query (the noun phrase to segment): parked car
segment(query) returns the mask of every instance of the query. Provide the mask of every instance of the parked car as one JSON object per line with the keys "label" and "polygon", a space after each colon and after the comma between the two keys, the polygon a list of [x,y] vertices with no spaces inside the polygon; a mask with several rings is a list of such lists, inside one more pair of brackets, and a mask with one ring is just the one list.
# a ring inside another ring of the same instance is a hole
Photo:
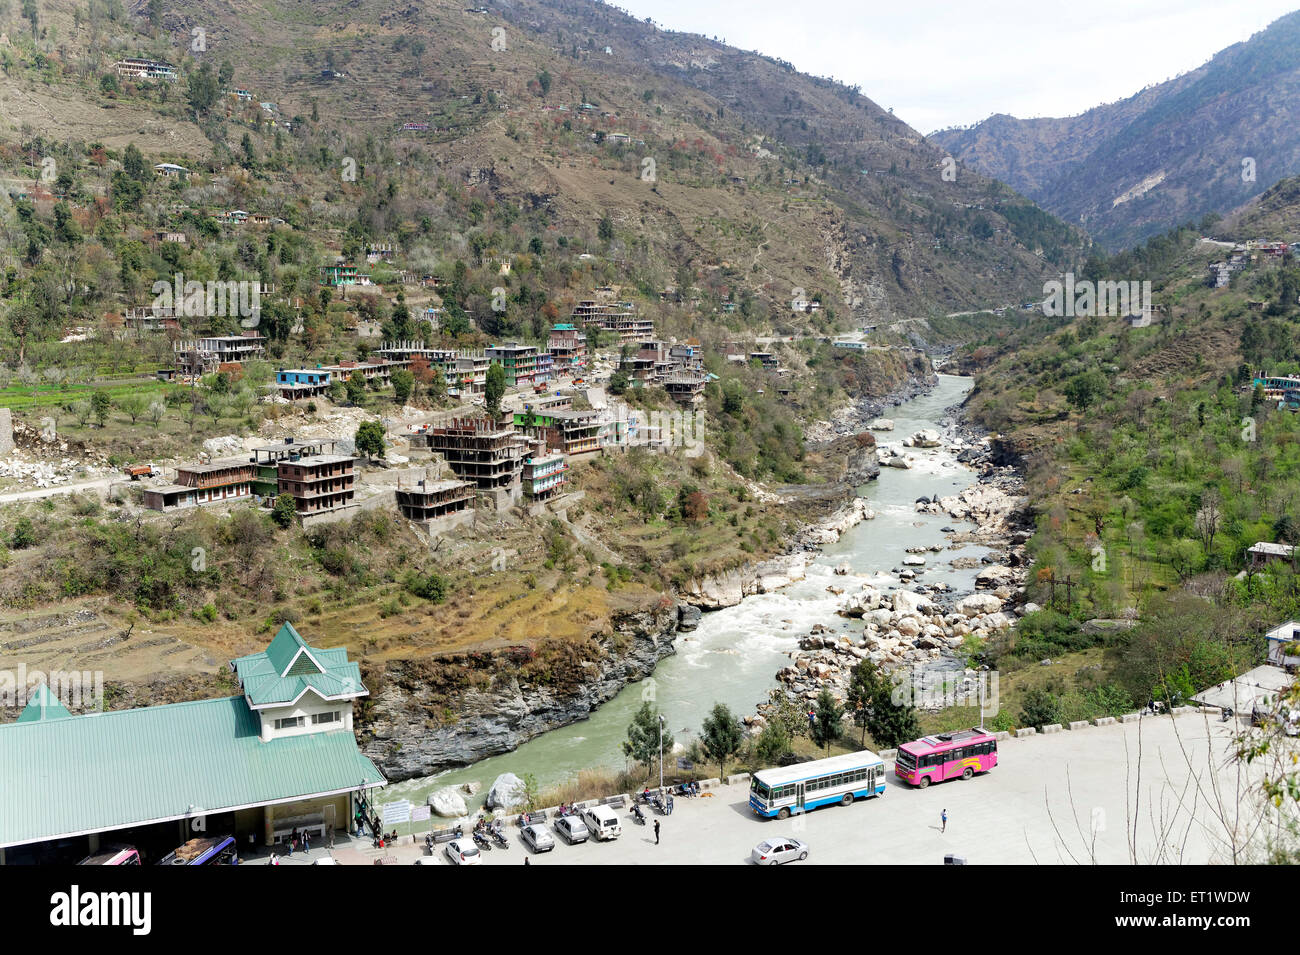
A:
{"label": "parked car", "polygon": [[596,805],[583,810],[582,819],[588,831],[598,840],[603,841],[612,840],[618,838],[622,830],[617,816],[613,809],[606,805]]}
{"label": "parked car", "polygon": [[312,861],[311,865],[338,865],[339,863],[331,856],[326,856]]}
{"label": "parked car", "polygon": [[790,838],[774,838],[761,843],[752,851],[751,860],[757,865],[774,865],[797,860],[801,861],[806,859],[808,855],[808,846],[800,841]]}
{"label": "parked car", "polygon": [[454,865],[476,865],[481,864],[481,852],[471,839],[457,838],[448,842],[444,850],[447,857]]}
{"label": "parked car", "polygon": [[555,846],[554,836],[541,824],[530,824],[521,828],[521,839],[533,851],[539,853],[553,850]]}
{"label": "parked car", "polygon": [[588,841],[590,833],[582,819],[574,816],[563,816],[556,819],[554,824],[556,832],[560,834],[570,845]]}

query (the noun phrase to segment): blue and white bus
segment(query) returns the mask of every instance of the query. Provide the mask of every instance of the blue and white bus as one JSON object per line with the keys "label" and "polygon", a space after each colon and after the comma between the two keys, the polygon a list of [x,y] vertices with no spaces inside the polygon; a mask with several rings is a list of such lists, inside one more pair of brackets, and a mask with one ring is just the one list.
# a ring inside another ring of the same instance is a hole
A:
{"label": "blue and white bus", "polygon": [[850,805],[856,798],[881,795],[885,792],[885,762],[869,750],[789,766],[759,771],[752,778],[749,802],[750,808],[761,817],[785,819],[792,815],[834,803]]}

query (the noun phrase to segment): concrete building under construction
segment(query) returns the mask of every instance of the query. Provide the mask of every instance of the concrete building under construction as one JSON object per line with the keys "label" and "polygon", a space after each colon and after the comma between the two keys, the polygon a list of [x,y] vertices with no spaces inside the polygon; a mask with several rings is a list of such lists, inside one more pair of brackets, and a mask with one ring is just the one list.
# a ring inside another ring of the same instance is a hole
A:
{"label": "concrete building under construction", "polygon": [[480,491],[490,493],[498,507],[517,503],[521,494],[520,478],[523,459],[533,448],[533,443],[513,427],[485,416],[453,418],[424,432],[429,450],[442,454],[448,465],[459,478],[474,483]]}
{"label": "concrete building under construction", "polygon": [[422,479],[406,487],[399,484],[395,491],[396,503],[401,514],[408,520],[428,525],[449,527],[472,518],[477,487],[473,481],[453,480],[443,480],[433,481]]}

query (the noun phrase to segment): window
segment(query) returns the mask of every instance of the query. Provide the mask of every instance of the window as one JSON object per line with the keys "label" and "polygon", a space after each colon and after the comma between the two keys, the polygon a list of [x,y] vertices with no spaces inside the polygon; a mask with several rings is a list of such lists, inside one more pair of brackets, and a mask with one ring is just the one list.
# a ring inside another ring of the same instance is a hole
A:
{"label": "window", "polygon": [[278,730],[283,729],[294,728],[302,726],[304,718],[300,716],[280,718],[275,720],[275,728]]}
{"label": "window", "polygon": [[340,721],[340,715],[339,711],[330,711],[323,713],[317,713],[312,715],[312,723],[316,725],[336,723]]}

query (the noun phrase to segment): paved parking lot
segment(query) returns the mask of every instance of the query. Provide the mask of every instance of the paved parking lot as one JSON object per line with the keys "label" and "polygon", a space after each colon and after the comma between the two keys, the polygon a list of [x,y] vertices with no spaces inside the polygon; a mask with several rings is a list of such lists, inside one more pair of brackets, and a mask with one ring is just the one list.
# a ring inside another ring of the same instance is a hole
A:
{"label": "paved parking lot", "polygon": [[[997,769],[969,781],[955,780],[917,790],[889,779],[886,794],[845,807],[833,806],[784,821],[758,819],[748,808],[746,786],[722,786],[708,796],[675,799],[675,811],[668,817],[649,816],[646,826],[636,824],[627,808],[618,812],[624,831],[617,841],[569,846],[558,839],[555,851],[535,856],[519,842],[517,826],[510,829],[511,847],[482,853],[486,865],[565,865],[746,864],[753,846],[767,838],[788,834],[810,845],[808,864],[941,864],[949,852],[965,857],[968,864],[1149,863],[1159,862],[1206,863],[1225,861],[1230,845],[1223,817],[1245,834],[1253,798],[1241,798],[1250,784],[1231,757],[1231,734],[1237,724],[1195,713],[1003,741]],[[370,864],[380,852],[369,849],[336,850],[340,862]],[[425,854],[421,845],[407,844],[385,850],[399,865]],[[654,844],[653,819],[661,821],[661,843]],[[947,809],[947,832],[940,831],[940,813]],[[450,864],[437,846],[438,861]]]}

